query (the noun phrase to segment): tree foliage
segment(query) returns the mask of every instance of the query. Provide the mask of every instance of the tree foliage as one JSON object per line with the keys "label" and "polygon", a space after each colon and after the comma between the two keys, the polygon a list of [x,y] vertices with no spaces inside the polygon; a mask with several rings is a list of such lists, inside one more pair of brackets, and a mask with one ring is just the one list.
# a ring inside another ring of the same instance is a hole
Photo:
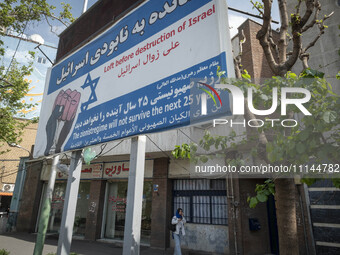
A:
{"label": "tree foliage", "polygon": [[[24,117],[24,115],[17,112],[24,108],[30,108],[34,106],[31,104],[23,103],[22,99],[28,91],[29,87],[29,83],[25,77],[31,74],[32,68],[31,69],[32,63],[31,61],[28,65],[20,65],[14,60],[10,68],[6,73],[5,78],[1,78],[0,85],[0,135],[1,146],[5,143],[15,144],[19,144],[21,141],[20,137],[24,128],[31,122],[27,121],[22,121],[17,117]],[[0,69],[2,73],[4,73],[3,66]],[[1,150],[1,154],[6,151]]]}
{"label": "tree foliage", "polygon": [[26,1],[18,0],[5,0],[0,3],[0,27],[7,28],[11,28],[15,31],[19,33],[23,31],[26,26],[27,22],[35,21],[50,20],[57,20],[66,26],[72,23],[74,19],[70,11],[71,7],[69,4],[61,3],[63,10],[58,15],[54,12],[56,8],[55,6],[48,4],[46,0],[24,0]]}
{"label": "tree foliage", "polygon": [[[240,166],[245,164],[246,160],[242,154],[238,152],[240,146],[247,143],[251,148],[251,155],[262,159],[265,163],[288,165],[302,165],[309,162],[316,165],[328,163],[333,164],[340,164],[340,119],[337,112],[340,107],[340,97],[334,93],[331,84],[324,78],[324,74],[315,70],[307,69],[298,76],[290,71],[285,77],[276,76],[267,80],[261,85],[252,83],[250,75],[245,71],[242,75],[242,79],[232,79],[222,78],[221,83],[237,85],[246,95],[248,87],[253,87],[253,104],[256,109],[260,108],[269,109],[273,101],[272,88],[278,88],[278,105],[281,99],[280,90],[285,87],[293,87],[304,88],[311,92],[311,100],[303,105],[312,115],[302,116],[299,109],[293,105],[288,105],[287,111],[293,116],[299,116],[299,123],[296,127],[290,128],[288,134],[287,129],[279,124],[287,117],[280,115],[278,106],[277,112],[273,114],[276,120],[274,126],[270,120],[259,128],[255,128],[251,135],[242,134],[238,136],[233,129],[227,136],[213,135],[206,129],[203,138],[197,143],[177,145],[171,154],[176,158],[189,158],[194,163],[205,162],[219,158],[224,158],[226,165]],[[263,184],[258,184],[256,189],[257,195],[248,199],[251,208],[255,207],[257,203],[267,201],[268,196],[275,194],[274,183],[272,178]],[[327,172],[316,170],[309,175],[304,177],[302,181],[310,185]],[[259,153],[260,148],[259,137],[263,133],[268,136],[264,154]],[[325,176],[332,179],[335,186],[340,188],[339,181],[338,176],[335,171],[333,175]],[[299,97],[302,94],[290,94],[291,99]],[[218,70],[216,75],[221,76],[225,73]]]}
{"label": "tree foliage", "polygon": [[[21,109],[33,107],[32,104],[23,103],[21,99],[25,96],[29,89],[29,84],[26,78],[31,74],[34,56],[34,54],[30,52],[27,57],[27,63],[18,63],[14,56],[9,66],[0,65],[0,146],[5,143],[13,143],[17,144],[21,141],[20,137],[24,127],[31,123],[28,121],[22,121],[18,118],[26,116],[18,113]],[[3,36],[5,36],[5,31],[9,29],[22,36],[29,22],[46,20],[48,23],[52,20],[57,20],[66,26],[75,20],[70,11],[71,8],[69,4],[62,3],[63,10],[58,14],[54,13],[55,6],[48,4],[46,0],[5,0],[0,2],[0,63],[3,63],[2,59],[4,56],[5,51],[3,47]],[[1,148],[0,153],[5,152]]]}

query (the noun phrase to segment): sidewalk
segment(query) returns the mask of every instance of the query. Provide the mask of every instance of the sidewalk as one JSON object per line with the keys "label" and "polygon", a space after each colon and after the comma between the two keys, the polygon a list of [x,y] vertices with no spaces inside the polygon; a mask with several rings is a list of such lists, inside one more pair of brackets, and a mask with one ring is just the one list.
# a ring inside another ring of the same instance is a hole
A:
{"label": "sidewalk", "polygon": [[[6,233],[0,235],[0,249],[5,249],[10,251],[10,255],[29,255],[33,254],[34,247],[36,238],[36,235],[32,234],[24,233]],[[118,255],[122,254],[122,248],[114,244],[103,243],[99,242],[93,242],[81,240],[72,240],[71,252],[75,252],[80,255]],[[43,255],[47,255],[49,253],[56,253],[58,240],[53,237],[47,237],[44,247]],[[166,252],[149,248],[149,247],[140,246],[141,255],[156,255],[171,254],[174,253],[170,250]]]}

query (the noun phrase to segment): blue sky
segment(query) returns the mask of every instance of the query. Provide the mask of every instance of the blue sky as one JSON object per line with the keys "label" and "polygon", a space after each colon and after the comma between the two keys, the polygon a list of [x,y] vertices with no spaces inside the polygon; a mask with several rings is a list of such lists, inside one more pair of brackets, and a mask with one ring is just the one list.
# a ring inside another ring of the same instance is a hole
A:
{"label": "blue sky", "polygon": [[[50,28],[47,24],[45,20],[40,22],[30,23],[25,32],[29,36],[33,34],[39,34],[44,38],[45,42],[51,45],[57,46],[58,42],[58,36],[50,31]],[[58,13],[61,10],[60,5],[61,2],[69,3],[72,8],[72,13],[74,17],[79,17],[82,11],[84,0],[48,0],[49,3],[55,5],[57,8],[56,12]],[[231,28],[231,37],[236,33],[237,27],[245,21],[248,16],[237,13],[238,12],[229,11],[229,24]],[[258,14],[256,10],[252,9],[252,5],[249,0],[228,0],[227,3],[229,6],[249,13]],[[64,30],[66,27],[59,22],[52,22],[53,30],[58,34]],[[279,17],[277,5],[277,0],[274,0],[273,7],[273,20],[279,20]],[[98,0],[88,0],[88,8],[89,8]],[[258,22],[261,23],[261,19],[254,19]]]}

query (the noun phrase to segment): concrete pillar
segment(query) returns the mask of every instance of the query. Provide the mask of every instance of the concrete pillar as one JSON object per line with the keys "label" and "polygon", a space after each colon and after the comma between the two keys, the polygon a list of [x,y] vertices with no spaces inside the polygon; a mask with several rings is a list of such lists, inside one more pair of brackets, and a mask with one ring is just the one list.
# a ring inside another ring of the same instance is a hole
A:
{"label": "concrete pillar", "polygon": [[169,247],[169,236],[168,223],[172,216],[171,204],[172,202],[172,183],[170,179],[168,179],[169,158],[158,158],[154,160],[153,175],[153,184],[158,186],[158,192],[153,192],[152,203],[151,235],[150,244],[152,248],[156,248],[164,250]]}
{"label": "concrete pillar", "polygon": [[70,167],[65,195],[64,205],[60,230],[59,238],[58,242],[57,255],[66,255],[70,253],[70,250],[72,241],[73,229],[75,217],[76,208],[77,204],[80,179],[82,164],[82,150],[72,152]]}
{"label": "concrete pillar", "polygon": [[140,255],[140,244],[141,226],[142,206],[143,190],[144,178],[145,158],[145,154],[146,136],[139,136],[131,139],[130,169],[129,172],[128,185],[127,200],[126,215],[124,232],[124,236],[123,255]]}

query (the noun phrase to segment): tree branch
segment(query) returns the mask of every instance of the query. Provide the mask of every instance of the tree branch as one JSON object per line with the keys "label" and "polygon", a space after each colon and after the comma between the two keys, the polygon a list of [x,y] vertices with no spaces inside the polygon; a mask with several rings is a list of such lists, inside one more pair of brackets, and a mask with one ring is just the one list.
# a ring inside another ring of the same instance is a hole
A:
{"label": "tree branch", "polygon": [[279,67],[274,58],[271,50],[269,41],[268,40],[268,34],[271,20],[271,16],[272,0],[263,0],[264,6],[263,24],[261,28],[258,32],[256,36],[256,37],[259,41],[263,49],[268,63],[273,72],[276,74],[279,72]]}
{"label": "tree branch", "polygon": [[[273,39],[270,26],[271,16],[272,0],[262,0],[264,9],[263,16],[263,27],[257,32],[257,37],[263,49],[265,56],[270,67],[274,74],[277,75],[284,76],[293,66],[299,57],[302,60],[305,67],[309,65],[307,63],[309,55],[306,51],[315,45],[315,44],[324,32],[325,27],[323,22],[333,15],[333,13],[324,17],[322,21],[317,20],[321,10],[321,5],[319,0],[298,0],[295,13],[291,14],[292,35],[288,36],[288,27],[289,23],[288,19],[287,4],[287,0],[278,0],[281,22],[279,40],[276,45]],[[318,25],[320,32],[305,48],[303,48],[302,41],[302,34],[314,26]],[[302,2],[305,2],[306,8],[302,18],[300,14],[301,6]],[[293,43],[292,50],[287,53],[287,47],[288,43],[287,38]],[[314,13],[313,20],[309,21],[313,13]]]}
{"label": "tree branch", "polygon": [[329,15],[325,15],[323,20],[322,21],[318,21],[318,18],[319,12],[321,9],[321,5],[319,2],[317,5],[317,10],[314,18],[312,22],[308,24],[308,25],[304,28],[309,27],[303,31],[307,31],[308,29],[316,24],[318,25],[319,31],[318,35],[304,48],[301,49],[301,52],[299,57],[301,60],[303,64],[303,68],[305,69],[309,67],[308,64],[309,57],[309,53],[307,51],[316,44],[316,43],[325,32],[326,25],[325,27],[324,22],[334,14],[334,12],[330,13]]}
{"label": "tree branch", "polygon": [[250,2],[252,3],[254,9],[255,8],[260,14],[261,15],[263,16],[264,14],[262,10],[260,9],[258,5],[251,0]]}
{"label": "tree branch", "polygon": [[[314,1],[316,0],[305,0],[306,7],[306,11],[304,16],[301,19],[301,27],[305,26],[305,25],[308,21],[313,12],[314,8]],[[299,12],[298,15],[300,18]]]}
{"label": "tree branch", "polygon": [[291,17],[292,28],[292,32],[293,48],[292,53],[288,59],[281,65],[280,75],[282,76],[293,67],[297,60],[300,55],[302,43],[301,36],[301,26],[300,19],[298,14],[293,14]]}
{"label": "tree branch", "polygon": [[296,14],[299,14],[300,13],[300,9],[302,1],[303,0],[298,0],[298,3],[296,7]]}
{"label": "tree branch", "polygon": [[46,21],[50,28],[50,30],[53,34],[58,35],[54,30],[53,32],[53,27],[50,23],[48,19],[48,16],[45,15],[45,17]]}
{"label": "tree branch", "polygon": [[270,26],[269,29],[268,40],[271,46],[274,51],[275,55],[275,58],[278,59],[279,57],[279,52],[277,44],[274,42],[272,34],[272,30]]}
{"label": "tree branch", "polygon": [[241,34],[239,38],[239,52],[237,56],[235,58],[234,56],[235,72],[236,78],[241,79],[242,77],[241,72],[242,74],[242,64],[241,64],[243,49],[243,45],[246,41],[246,40],[243,29],[242,31],[241,29]]}
{"label": "tree branch", "polygon": [[0,83],[0,88],[7,88],[16,86],[14,85],[5,79],[0,77],[0,80],[6,83],[7,84],[9,85],[1,85]]}
{"label": "tree branch", "polygon": [[[258,154],[262,160],[263,160],[268,164],[270,163],[267,157],[266,148],[266,146],[268,142],[266,135],[263,131],[261,132],[256,128],[249,128],[248,126],[247,130],[247,134],[248,138],[249,141],[252,137],[256,137],[258,134],[258,148],[257,148],[259,153]],[[250,111],[248,105],[248,100],[245,99],[244,101],[245,107],[245,119],[247,123],[250,119],[255,120],[254,122],[256,126],[259,126],[256,119],[257,119],[255,115],[251,112]]]}
{"label": "tree branch", "polygon": [[317,41],[325,31],[324,30],[320,30],[319,34],[314,38],[314,40],[309,43],[304,50],[304,53],[310,48],[314,46]]}
{"label": "tree branch", "polygon": [[317,22],[319,14],[321,10],[321,4],[317,1],[315,5],[316,10],[315,11],[314,17],[311,22],[302,28],[301,33],[307,32],[306,31],[314,26],[318,21]]}
{"label": "tree branch", "polygon": [[60,22],[66,27],[67,27],[71,24],[69,24],[61,19],[61,18],[56,16],[52,14],[48,14],[44,12],[42,13],[46,18],[46,16],[59,21]]}
{"label": "tree branch", "polygon": [[318,26],[320,31],[318,35],[315,37],[313,41],[312,41],[307,45],[303,51],[304,53],[310,48],[314,46],[317,41],[321,36],[321,35],[325,33],[325,30],[326,26],[324,25],[324,21],[325,21],[329,18],[334,14],[334,10],[333,12],[326,16],[324,18],[322,22],[318,22]]}
{"label": "tree branch", "polygon": [[281,64],[285,62],[287,57],[286,55],[287,47],[286,36],[287,38],[288,27],[289,23],[288,20],[287,5],[286,0],[278,0],[280,17],[281,21],[280,33],[279,38],[278,46],[279,54],[279,63]]}

